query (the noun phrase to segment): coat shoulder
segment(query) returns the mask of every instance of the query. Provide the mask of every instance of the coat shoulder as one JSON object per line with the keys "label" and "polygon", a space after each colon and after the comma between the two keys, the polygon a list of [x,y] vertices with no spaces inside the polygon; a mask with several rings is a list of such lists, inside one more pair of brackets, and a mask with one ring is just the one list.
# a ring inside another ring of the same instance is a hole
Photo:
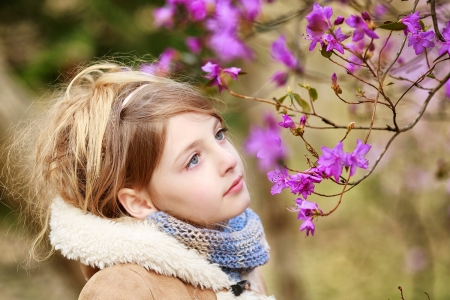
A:
{"label": "coat shoulder", "polygon": [[178,299],[182,300],[199,299],[212,300],[216,299],[215,293],[211,290],[199,290],[191,286],[184,283],[177,278],[163,275],[147,270],[143,267],[133,264],[119,264],[99,271],[87,282],[80,294],[79,300],[97,300],[110,299],[114,300],[129,299],[145,300],[162,299]]}

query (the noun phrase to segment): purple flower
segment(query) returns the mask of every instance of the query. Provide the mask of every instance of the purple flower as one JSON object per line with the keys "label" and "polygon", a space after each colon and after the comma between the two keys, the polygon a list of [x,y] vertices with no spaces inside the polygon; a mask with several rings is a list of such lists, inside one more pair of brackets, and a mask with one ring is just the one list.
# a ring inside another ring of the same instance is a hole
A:
{"label": "purple flower", "polygon": [[298,173],[289,177],[288,184],[290,188],[292,194],[300,194],[306,199],[308,195],[309,195],[313,192],[315,187],[314,184],[315,183],[321,182],[322,178],[302,173]]}
{"label": "purple flower", "polygon": [[224,89],[228,89],[228,78],[235,80],[237,80],[237,77],[241,69],[235,67],[223,69],[216,64],[212,64],[211,62],[207,62],[202,68],[203,71],[209,73],[205,78],[212,80],[211,85],[218,87],[219,93]]}
{"label": "purple flower", "polygon": [[307,34],[313,38],[317,38],[322,37],[326,30],[328,30],[331,26],[331,21],[330,19],[333,13],[332,8],[327,6],[323,8],[318,3],[314,3],[312,12],[306,16],[307,24],[306,29]]}
{"label": "purple flower", "polygon": [[430,48],[435,46],[435,44],[432,40],[434,39],[435,35],[436,34],[432,31],[429,31],[425,32],[411,33],[408,37],[408,47],[412,46],[415,50],[415,54],[417,55],[421,54],[424,50],[426,48]]}
{"label": "purple flower", "polygon": [[259,160],[259,165],[262,170],[267,170],[273,168],[281,160],[285,157],[285,150],[280,137],[279,137],[277,132],[271,128],[263,128],[257,127],[252,129],[247,140],[244,145],[246,152],[250,154],[256,154],[256,156]]}
{"label": "purple flower", "polygon": [[374,14],[376,18],[380,18],[384,16],[388,11],[388,10],[386,6],[382,4],[377,4],[374,10]]}
{"label": "purple flower", "polygon": [[236,33],[238,26],[239,20],[239,16],[240,12],[233,6],[230,0],[218,0],[216,3],[215,12],[213,18],[207,20],[206,25],[207,29],[215,33]]}
{"label": "purple flower", "polygon": [[309,219],[304,220],[300,228],[300,231],[306,230],[306,237],[307,235],[308,237],[310,232],[313,237],[315,232],[315,227],[313,221],[312,223],[312,218],[307,218]]}
{"label": "purple flower", "polygon": [[284,128],[295,128],[296,126],[294,122],[290,116],[288,115],[283,114],[282,116],[284,121],[276,123],[278,124],[278,125]]}
{"label": "purple flower", "polygon": [[339,182],[339,178],[342,173],[343,169],[343,164],[346,160],[346,156],[343,150],[343,145],[340,141],[335,147],[331,149],[326,147],[321,147],[323,155],[319,157],[318,162],[320,166],[324,167],[324,172],[329,176],[334,176],[335,180]]}
{"label": "purple flower", "polygon": [[285,85],[287,82],[289,75],[287,72],[277,71],[272,75],[273,76],[269,79],[273,82],[275,82],[276,86],[279,87]]}
{"label": "purple flower", "polygon": [[276,166],[274,171],[270,171],[267,175],[269,180],[274,183],[273,187],[271,189],[271,193],[272,195],[280,193],[283,189],[288,187],[287,180],[288,182],[289,176],[288,172],[286,168],[280,166]]}
{"label": "purple flower", "polygon": [[300,119],[300,126],[303,127],[305,126],[306,122],[306,117],[304,114]]}
{"label": "purple flower", "polygon": [[309,51],[313,51],[318,43],[320,43],[322,48],[326,45],[325,44],[324,40],[322,36],[314,38],[308,35],[304,37],[307,40],[311,40],[311,45],[310,43]]}
{"label": "purple flower", "polygon": [[331,90],[334,90],[336,94],[341,94],[342,92],[342,90],[339,85],[337,81],[337,77],[336,73],[333,73],[331,78],[332,82],[331,88],[333,89]]}
{"label": "purple flower", "polygon": [[442,46],[439,51],[439,55],[441,55],[445,53],[446,51],[450,56],[450,21],[447,23],[445,28],[443,28],[442,33],[443,38],[444,36],[445,42],[443,42],[439,41],[440,44],[442,44]]}
{"label": "purple flower", "polygon": [[298,210],[298,214],[297,219],[300,220],[306,220],[312,218],[314,215],[314,213],[322,213],[322,212],[318,207],[317,203],[307,201],[301,198],[298,198],[295,200],[296,204],[296,210]]}
{"label": "purple flower", "polygon": [[272,130],[277,133],[279,132],[279,127],[277,123],[277,121],[273,115],[274,114],[268,113],[266,113],[263,118],[263,119],[265,126],[271,130]]}
{"label": "purple flower", "polygon": [[272,43],[271,50],[271,54],[274,59],[281,62],[291,69],[298,69],[298,61],[296,58],[290,51],[287,47],[286,42],[284,35],[281,35],[277,40]]}
{"label": "purple flower", "polygon": [[189,12],[192,19],[196,21],[201,21],[205,19],[207,15],[207,5],[205,1],[206,0],[193,0],[189,1],[186,1],[185,3],[187,7],[188,12]]}
{"label": "purple flower", "polygon": [[201,46],[202,42],[200,38],[193,37],[189,37],[187,38],[186,38],[185,42],[191,52],[195,54],[199,54],[201,50]]}
{"label": "purple flower", "polygon": [[262,6],[261,0],[240,0],[240,2],[244,9],[246,18],[252,21],[256,19],[259,15],[261,12],[261,4]]}
{"label": "purple flower", "polygon": [[175,11],[173,7],[169,6],[165,6],[157,9],[154,12],[154,25],[157,27],[161,27],[172,28],[173,26],[173,19],[174,13]]}
{"label": "purple flower", "polygon": [[422,29],[420,24],[419,21],[420,19],[419,12],[415,12],[415,13],[409,15],[405,17],[400,20],[403,24],[407,26],[407,29],[405,29],[405,34],[406,36],[407,32],[414,34],[419,32]]}
{"label": "purple flower", "polygon": [[367,26],[367,24],[361,17],[352,15],[345,21],[351,28],[355,28],[353,35],[352,41],[358,41],[364,38],[364,34],[374,39],[378,39],[379,37],[376,33]]}
{"label": "purple flower", "polygon": [[177,53],[176,49],[171,48],[167,48],[160,56],[158,60],[158,61],[155,62],[150,64],[145,64],[140,67],[140,71],[150,74],[163,77],[167,75],[170,71],[170,67]]}
{"label": "purple flower", "polygon": [[331,77],[333,87],[334,86],[338,85],[337,84],[337,77],[336,73],[333,73]]}
{"label": "purple flower", "polygon": [[367,169],[369,164],[367,160],[367,159],[363,156],[367,154],[371,147],[371,146],[367,144],[363,144],[362,140],[357,140],[357,145],[355,149],[352,153],[347,153],[345,163],[346,167],[350,167],[350,176],[354,175],[356,171],[356,167]]}
{"label": "purple flower", "polygon": [[221,32],[219,33],[215,33],[211,35],[209,41],[209,45],[219,58],[225,61],[230,61],[236,59],[252,59],[253,55],[252,51],[235,35],[231,33],[227,32]]}
{"label": "purple flower", "polygon": [[327,46],[326,51],[328,52],[333,50],[334,49],[338,51],[343,54],[344,54],[344,50],[340,42],[341,42],[349,37],[350,36],[345,35],[342,33],[340,28],[338,28],[335,32],[336,40],[335,37],[333,35],[329,34],[326,35],[324,39],[327,41]]}
{"label": "purple flower", "polygon": [[[351,73],[352,71],[352,73],[360,68],[360,63],[361,65],[363,61],[358,57],[352,53],[353,54],[349,55],[348,60],[350,61],[346,66]],[[362,55],[362,49],[363,51],[365,45],[363,41],[359,41],[359,42],[351,44],[347,44],[346,46],[351,50],[356,53]]]}
{"label": "purple flower", "polygon": [[335,19],[334,23],[335,27],[337,25],[340,25],[344,22],[345,18],[341,16],[339,16]]}
{"label": "purple flower", "polygon": [[368,12],[366,11],[365,11],[361,13],[361,15],[364,21],[369,22],[371,22],[371,18]]}

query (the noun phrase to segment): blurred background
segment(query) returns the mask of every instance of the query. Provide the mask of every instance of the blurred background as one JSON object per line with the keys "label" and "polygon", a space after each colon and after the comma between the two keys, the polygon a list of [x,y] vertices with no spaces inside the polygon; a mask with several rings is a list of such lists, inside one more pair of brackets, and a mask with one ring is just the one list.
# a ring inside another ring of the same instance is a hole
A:
{"label": "blurred background", "polygon": [[[300,226],[295,215],[284,208],[292,204],[294,196],[287,192],[274,196],[270,195],[271,184],[264,173],[259,172],[255,158],[245,156],[252,199],[251,207],[261,216],[271,248],[271,260],[263,269],[269,292],[279,299],[401,299],[397,286],[402,286],[405,300],[427,299],[426,291],[432,300],[450,299],[450,252],[450,182],[448,178],[450,141],[448,117],[445,113],[448,100],[442,91],[435,97],[425,118],[413,130],[402,135],[396,140],[372,176],[344,196],[343,204],[332,216],[320,219],[316,224],[316,235],[307,237],[298,230]],[[186,32],[154,28],[153,10],[164,5],[164,1],[138,0],[119,1],[115,0],[18,0],[0,2],[0,140],[3,145],[12,133],[11,127],[33,114],[32,103],[46,100],[46,95],[73,75],[79,64],[106,57],[131,63],[157,58],[168,46],[179,50],[179,55],[193,66],[199,61],[188,55],[184,39]],[[76,299],[85,282],[76,263],[55,255],[45,263],[28,265],[27,260],[31,225],[19,218],[20,201],[9,196],[3,183],[0,205],[0,299]],[[371,106],[348,107],[337,100],[330,88],[329,77],[337,68],[319,55],[308,54],[307,58],[300,56],[311,71],[306,77],[291,77],[288,84],[294,87],[298,82],[314,84],[320,94],[315,109],[343,125],[353,121],[361,125],[369,125]],[[269,99],[284,95],[286,87],[278,88],[268,80],[278,67],[270,57],[270,44],[281,30],[277,29],[250,38],[257,60],[234,63],[248,74],[232,85],[233,91]],[[221,108],[231,129],[235,144],[240,151],[251,124],[261,124],[265,113],[274,109],[254,102],[232,98],[225,92],[216,96],[227,104]],[[335,130],[306,131],[307,140],[319,150],[322,145],[333,147],[346,132]],[[307,153],[301,141],[286,133],[290,156],[289,163],[293,168],[307,168],[303,156]],[[264,7],[263,19],[313,2],[280,0]],[[372,132],[370,143],[374,146],[368,156],[371,163],[379,155],[390,136],[389,132]],[[424,94],[416,93],[405,102],[400,122],[404,125],[410,122]],[[300,18],[282,29],[289,37],[304,34],[304,19]],[[316,202],[326,212],[335,206],[337,198],[322,198],[313,195],[308,200]],[[364,139],[366,132],[352,131],[348,138],[348,152],[358,138]],[[324,183],[317,190],[331,195],[340,192],[340,187]],[[199,68],[182,72],[184,79],[198,83]],[[356,92],[344,90],[355,84],[343,76],[341,87],[350,99]],[[388,123],[389,115],[380,108],[378,126]],[[397,11],[408,11],[411,0],[396,3]],[[298,37],[296,47],[306,49],[310,44]],[[394,94],[403,87],[393,85],[390,91]],[[339,2],[333,6],[339,13]],[[365,175],[361,170],[355,177]],[[341,10],[340,15],[349,15]]]}

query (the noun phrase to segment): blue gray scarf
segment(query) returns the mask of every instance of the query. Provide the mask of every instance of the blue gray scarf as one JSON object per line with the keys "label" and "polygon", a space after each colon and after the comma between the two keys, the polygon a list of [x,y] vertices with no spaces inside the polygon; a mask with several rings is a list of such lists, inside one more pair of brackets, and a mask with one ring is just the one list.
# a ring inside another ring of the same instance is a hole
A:
{"label": "blue gray scarf", "polygon": [[180,220],[163,212],[157,212],[149,215],[147,219],[156,225],[159,231],[164,232],[174,237],[190,249],[196,249],[200,254],[205,256],[212,263],[218,264],[231,280],[238,281],[242,279],[242,275],[246,274],[258,266],[263,265],[269,260],[269,248],[260,219],[252,210],[248,208],[240,215],[231,219],[223,224],[219,224],[216,229],[210,229],[200,228]]}

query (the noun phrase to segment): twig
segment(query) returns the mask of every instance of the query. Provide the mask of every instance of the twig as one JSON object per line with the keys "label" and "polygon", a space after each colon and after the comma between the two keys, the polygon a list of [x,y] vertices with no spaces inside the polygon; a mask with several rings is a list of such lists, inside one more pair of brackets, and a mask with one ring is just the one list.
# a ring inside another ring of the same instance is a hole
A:
{"label": "twig", "polygon": [[398,288],[400,291],[401,295],[401,299],[404,300],[405,300],[403,295],[403,291],[401,286],[398,286]]}
{"label": "twig", "polygon": [[337,204],[332,210],[325,214],[320,215],[322,216],[328,216],[334,212],[339,206],[340,205],[347,186],[349,182],[350,176],[350,171],[349,174],[343,189],[341,193],[340,192],[340,197],[338,202]]}
{"label": "twig", "polygon": [[[414,82],[400,97],[397,101],[394,106],[396,107],[397,105],[400,101],[409,91],[413,87],[417,84],[425,79],[427,75],[431,74],[435,67],[440,63],[449,59],[450,59],[450,58],[447,58],[436,62],[431,68]],[[440,84],[442,85],[446,82],[445,78],[444,80],[439,80]],[[434,90],[433,88],[432,92]]]}
{"label": "twig", "polygon": [[369,130],[367,135],[365,139],[365,144],[367,144],[369,137],[371,133],[375,118],[376,110],[379,97],[380,93],[380,90],[378,90],[376,98],[374,104],[372,116]]}
{"label": "twig", "polygon": [[330,61],[343,68],[347,71],[347,73],[356,79],[372,87],[377,90],[379,89],[374,85],[354,75],[349,69],[333,60],[330,58],[328,58]]}
{"label": "twig", "polygon": [[432,20],[434,29],[436,36],[440,41],[445,42],[445,40],[442,35],[439,29],[438,24],[436,12],[435,5],[435,0],[430,0],[430,7]]}
{"label": "twig", "polygon": [[390,139],[381,153],[368,173],[358,180],[353,182],[350,182],[349,185],[353,185],[358,184],[364,180],[371,175],[382,158],[393,141],[400,133],[405,132],[413,128],[418,122],[421,118],[429,103],[435,94],[450,78],[450,73],[443,79],[444,80],[437,85],[428,95],[415,119],[408,125],[398,130]]}

